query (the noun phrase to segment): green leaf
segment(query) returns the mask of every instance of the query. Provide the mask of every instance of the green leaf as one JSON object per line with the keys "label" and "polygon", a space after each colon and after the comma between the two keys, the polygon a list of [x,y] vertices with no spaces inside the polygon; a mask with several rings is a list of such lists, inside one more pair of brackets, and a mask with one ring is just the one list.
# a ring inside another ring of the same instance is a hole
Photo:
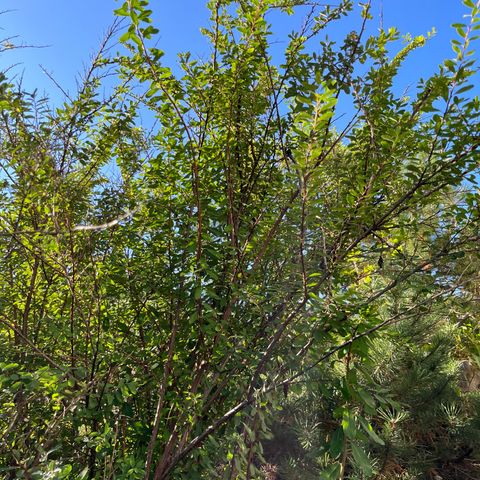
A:
{"label": "green leaf", "polygon": [[458,35],[464,38],[466,37],[466,33],[464,29],[464,28],[463,24],[462,26],[458,26],[455,28]]}
{"label": "green leaf", "polygon": [[128,31],[127,31],[122,35],[120,36],[119,40],[121,43],[125,43],[132,38],[132,32]]}
{"label": "green leaf", "polygon": [[79,480],[83,480],[87,478],[89,472],[89,468],[87,467],[85,467],[79,474],[77,478]]}
{"label": "green leaf", "polygon": [[361,425],[369,436],[373,439],[372,440],[381,445],[385,445],[385,443],[376,433],[370,423],[367,422],[363,417],[359,417],[358,419]]}
{"label": "green leaf", "polygon": [[472,84],[468,85],[467,85],[459,89],[456,93],[459,94],[466,92],[474,88],[474,85]]}
{"label": "green leaf", "polygon": [[332,436],[330,443],[329,451],[333,458],[335,458],[339,456],[343,449],[345,436],[342,428],[337,428]]}
{"label": "green leaf", "polygon": [[373,397],[369,392],[361,388],[357,390],[358,394],[362,400],[365,404],[372,408],[376,408],[376,403]]}
{"label": "green leaf", "polygon": [[339,476],[341,468],[339,463],[337,462],[328,467],[320,473],[320,479],[323,480],[337,480]]}
{"label": "green leaf", "polygon": [[159,29],[156,28],[152,26],[145,27],[147,28],[142,29],[142,33],[145,38],[150,39],[151,37],[159,32]]}
{"label": "green leaf", "polygon": [[20,366],[19,365],[18,363],[11,363],[9,364],[5,364],[1,366],[2,368],[2,370],[6,371],[14,369],[16,369]]}
{"label": "green leaf", "polygon": [[125,2],[121,7],[115,10],[114,11],[113,13],[118,16],[129,16],[129,13],[128,2]]}
{"label": "green leaf", "polygon": [[347,411],[348,412],[344,412],[342,422],[342,427],[345,434],[348,438],[352,439],[356,437],[357,432],[357,428],[356,426],[354,417],[351,412]]}
{"label": "green leaf", "polygon": [[373,472],[370,460],[362,448],[353,443],[352,442],[351,446],[353,457],[356,465],[363,471],[366,476],[370,476]]}
{"label": "green leaf", "polygon": [[69,465],[65,465],[62,469],[61,472],[57,473],[57,478],[61,479],[66,478],[69,476],[72,471],[72,465],[68,464]]}

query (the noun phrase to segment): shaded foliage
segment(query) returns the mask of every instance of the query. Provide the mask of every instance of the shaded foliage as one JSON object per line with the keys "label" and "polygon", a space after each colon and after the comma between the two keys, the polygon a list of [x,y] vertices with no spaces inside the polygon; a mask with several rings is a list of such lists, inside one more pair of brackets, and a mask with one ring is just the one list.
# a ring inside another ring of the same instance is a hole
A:
{"label": "shaded foliage", "polygon": [[[475,283],[463,275],[478,258],[478,99],[468,96],[477,66],[471,44],[478,26],[479,7],[466,0],[471,23],[457,27],[458,39],[453,41],[454,58],[445,61],[434,76],[420,83],[413,99],[395,94],[395,77],[406,55],[427,42],[425,37],[410,38],[395,56],[387,50],[398,47],[399,33],[394,29],[368,35],[369,3],[362,7],[359,30],[349,34],[343,43],[321,42],[317,52],[311,44],[328,26],[351,12],[351,2],[311,8],[301,31],[290,34],[281,65],[273,63],[267,14],[274,9],[290,15],[307,2],[266,0],[210,1],[211,23],[204,31],[211,44],[211,55],[203,61],[181,54],[178,75],[162,62],[163,52],[153,45],[156,33],[146,1],[128,0],[115,13],[129,22],[120,35],[123,51],[108,57],[108,42],[119,34],[116,23],[85,76],[77,96],[53,112],[45,102],[2,79],[0,133],[2,170],[0,260],[1,435],[0,456],[6,478],[260,478],[267,465],[261,451],[268,443],[270,421],[284,398],[296,394],[309,413],[299,420],[322,424],[320,438],[308,438],[308,428],[295,434],[295,448],[307,451],[302,466],[328,478],[369,478],[384,468],[371,459],[391,459],[395,448],[419,441],[427,428],[418,421],[401,443],[388,428],[391,411],[415,413],[413,406],[434,401],[448,413],[461,398],[450,382],[454,369],[446,306],[469,311]],[[352,117],[340,126],[336,117],[339,101],[347,97],[354,105]],[[449,433],[446,442],[456,453],[470,432]],[[114,72],[119,81],[105,97],[100,94],[103,80]],[[474,428],[471,411],[465,406],[464,428]],[[430,427],[442,416],[433,408],[434,418],[417,416]],[[479,332],[467,326],[463,334],[471,339]],[[434,431],[451,428],[436,422]]]}

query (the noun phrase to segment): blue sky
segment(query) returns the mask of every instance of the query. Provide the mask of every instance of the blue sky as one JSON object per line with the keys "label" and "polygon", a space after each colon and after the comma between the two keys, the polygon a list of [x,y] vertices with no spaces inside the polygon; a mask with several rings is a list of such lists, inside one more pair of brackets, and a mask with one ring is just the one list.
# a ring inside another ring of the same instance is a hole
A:
{"label": "blue sky", "polygon": [[[41,70],[39,64],[43,65],[65,89],[71,91],[75,89],[75,75],[81,71],[100,42],[106,29],[113,19],[113,10],[122,4],[113,0],[87,0],[77,1],[55,0],[1,0],[1,10],[13,10],[0,15],[0,39],[18,35],[13,43],[47,45],[47,48],[19,49],[4,52],[0,58],[0,70],[17,63],[13,71],[24,76],[24,84],[27,89],[37,88],[48,93],[55,100],[59,94],[52,83]],[[375,18],[371,25],[375,30],[380,24],[380,10],[383,10],[383,27],[396,26],[402,33],[423,34],[435,27],[438,32],[426,47],[414,53],[403,69],[400,79],[406,87],[414,85],[419,77],[425,77],[434,72],[442,60],[453,56],[449,40],[456,35],[450,24],[461,21],[466,9],[459,0],[373,0],[373,13]],[[156,24],[160,29],[159,47],[166,52],[165,61],[172,65],[175,61],[177,52],[188,50],[201,57],[207,53],[208,49],[199,31],[200,27],[207,24],[209,15],[204,0],[150,0]],[[272,18],[275,22],[275,40],[280,48],[290,27],[287,21],[300,22],[300,18],[280,20]],[[352,16],[334,29],[333,36],[356,29],[360,23],[359,17]]]}

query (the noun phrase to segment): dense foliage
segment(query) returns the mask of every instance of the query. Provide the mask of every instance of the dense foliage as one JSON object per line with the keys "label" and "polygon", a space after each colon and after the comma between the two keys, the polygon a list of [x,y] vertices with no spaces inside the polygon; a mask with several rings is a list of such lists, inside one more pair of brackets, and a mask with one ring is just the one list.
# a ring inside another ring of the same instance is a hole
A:
{"label": "dense foliage", "polygon": [[[297,0],[210,0],[211,24],[203,31],[211,46],[210,56],[200,61],[182,53],[177,71],[163,64],[146,0],[128,0],[116,12],[117,20],[92,64],[77,95],[53,111],[45,100],[2,77],[0,88],[1,209],[0,218],[0,467],[6,478],[58,478],[99,479],[422,478],[426,475],[464,475],[480,454],[478,387],[462,387],[461,371],[474,372],[480,358],[478,320],[479,211],[477,190],[480,100],[470,94],[478,67],[473,48],[479,28],[480,4],[465,0],[466,24],[457,24],[452,54],[431,78],[420,80],[414,94],[399,94],[394,81],[405,57],[428,41],[428,37],[404,38],[394,29],[369,34],[369,2],[356,14],[349,0],[330,7]],[[300,31],[289,35],[282,62],[273,61],[269,13],[307,16]],[[348,15],[360,25],[340,43],[327,40],[328,25]],[[338,104],[351,105],[351,118],[337,118]],[[112,56],[110,44],[119,34],[122,45]]]}

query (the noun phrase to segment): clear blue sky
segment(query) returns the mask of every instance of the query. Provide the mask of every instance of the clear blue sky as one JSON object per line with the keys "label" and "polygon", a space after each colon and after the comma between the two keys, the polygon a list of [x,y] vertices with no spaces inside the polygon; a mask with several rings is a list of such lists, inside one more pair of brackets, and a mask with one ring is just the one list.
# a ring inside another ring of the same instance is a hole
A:
{"label": "clear blue sky", "polygon": [[[64,88],[71,91],[75,89],[75,75],[82,71],[82,65],[88,64],[89,58],[102,38],[104,32],[113,19],[113,10],[120,6],[122,2],[111,0],[0,0],[1,10],[14,10],[0,15],[1,38],[18,35],[13,42],[49,46],[41,49],[18,49],[5,52],[0,58],[0,69],[19,63],[14,70],[17,74],[24,73],[24,84],[28,90],[37,87],[41,91],[47,91],[55,99],[58,94],[50,81],[41,71],[39,64],[44,66]],[[450,39],[456,35],[450,25],[455,22],[463,22],[462,16],[467,11],[460,0],[373,0],[373,13],[376,17],[371,27],[378,27],[380,21],[379,10],[383,6],[383,27],[396,26],[402,33],[423,34],[435,26],[437,34],[424,49],[416,52],[403,69],[401,78],[405,85],[412,84],[421,76],[425,77],[434,72],[438,64],[445,58],[454,56],[450,46]],[[208,23],[208,13],[204,0],[151,0],[156,25],[161,29],[159,47],[166,52],[166,61],[170,64],[174,63],[178,51],[190,50],[194,55],[203,56],[208,50],[198,28]],[[336,33],[353,30],[359,26],[359,17],[352,17],[338,26]],[[277,40],[284,38],[289,26],[283,21],[276,22],[275,33]]]}

